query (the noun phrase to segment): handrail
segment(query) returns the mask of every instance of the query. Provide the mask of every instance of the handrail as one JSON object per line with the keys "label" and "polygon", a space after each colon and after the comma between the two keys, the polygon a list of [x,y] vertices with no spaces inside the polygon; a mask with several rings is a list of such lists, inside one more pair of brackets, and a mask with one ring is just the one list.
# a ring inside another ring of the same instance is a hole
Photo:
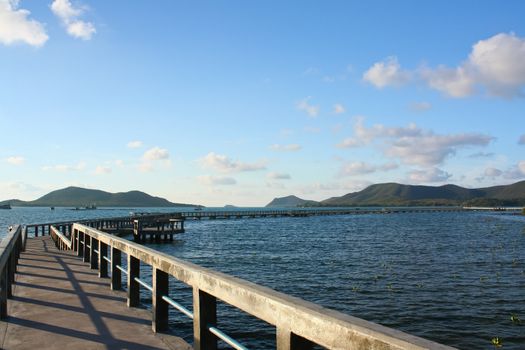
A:
{"label": "handrail", "polygon": [[72,241],[59,231],[55,226],[51,226],[51,233],[50,235],[58,249],[65,249],[66,247],[71,250],[72,248]]}
{"label": "handrail", "polygon": [[0,319],[5,319],[7,316],[7,299],[12,297],[12,285],[15,281],[15,274],[20,254],[25,248],[25,241],[24,236],[27,230],[23,230],[21,226],[17,225],[9,228],[7,235],[3,239],[0,243]]}
{"label": "handrail", "polygon": [[[193,288],[194,349],[217,349],[216,317],[216,300],[219,299],[277,327],[277,350],[308,348],[314,343],[329,349],[377,348],[386,349],[453,349],[453,348],[395,330],[332,310],[320,306],[250,282],[202,267],[75,222],[71,237],[78,255],[84,256],[84,261],[90,262],[93,269],[97,267],[95,260],[98,255],[99,275],[107,274],[107,262],[103,257],[111,250],[112,289],[116,289],[121,285],[119,268],[121,252],[128,255],[127,275],[128,306],[137,306],[139,302],[140,262],[152,265],[152,326],[154,331],[164,330],[168,324],[168,304],[164,298],[168,296],[168,275],[173,277]],[[83,251],[79,249],[81,240],[83,244]],[[99,254],[93,252],[98,247]],[[86,242],[92,247],[88,250]]]}

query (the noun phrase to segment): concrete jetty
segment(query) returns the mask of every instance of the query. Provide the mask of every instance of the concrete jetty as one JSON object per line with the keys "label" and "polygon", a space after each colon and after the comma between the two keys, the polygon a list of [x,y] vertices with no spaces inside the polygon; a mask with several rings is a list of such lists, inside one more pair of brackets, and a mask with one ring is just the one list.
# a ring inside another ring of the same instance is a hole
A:
{"label": "concrete jetty", "polygon": [[7,349],[138,349],[174,349],[188,350],[192,347],[178,337],[153,333],[151,329],[151,314],[145,310],[126,307],[126,294],[121,291],[111,291],[109,279],[99,279],[97,271],[93,270],[71,251],[59,251],[50,236],[28,239],[26,250],[19,256],[15,283],[12,289],[12,295],[7,312],[9,316],[0,323],[0,349]]}
{"label": "concrete jetty", "polygon": [[[273,325],[276,331],[275,346],[277,350],[311,350],[318,345],[326,349],[449,350],[453,348],[322,307],[250,282],[190,263],[83,224],[75,223],[70,226],[62,225],[63,231],[52,225],[47,236],[29,237],[27,227],[14,226],[0,243],[0,343],[3,349],[163,349],[189,349],[189,345],[180,339],[169,335],[169,308],[173,308],[187,317],[193,324],[193,350],[216,350],[220,341],[238,350],[248,349],[221,329],[216,304],[220,301]],[[181,296],[170,294],[169,278],[184,283],[193,290],[190,310],[175,300]],[[141,288],[151,293],[151,311],[139,309]],[[141,276],[141,265],[151,265],[151,285]],[[122,259],[128,260],[123,268]]]}

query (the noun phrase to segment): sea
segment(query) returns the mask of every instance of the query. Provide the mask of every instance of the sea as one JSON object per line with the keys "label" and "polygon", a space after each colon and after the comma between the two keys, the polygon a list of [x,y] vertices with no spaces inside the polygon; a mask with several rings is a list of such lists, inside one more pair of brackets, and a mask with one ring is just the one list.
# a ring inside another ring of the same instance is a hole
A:
{"label": "sea", "polygon": [[[186,232],[176,236],[173,242],[158,244],[147,243],[150,247],[193,263],[239,277],[344,313],[461,349],[493,349],[492,338],[500,337],[504,349],[525,349],[525,216],[501,212],[429,212],[421,213],[372,214],[215,220],[186,220]],[[4,235],[9,225],[131,215],[130,212],[174,212],[174,208],[109,208],[93,210],[73,210],[66,208],[16,208],[0,211],[0,234]],[[218,327],[250,349],[275,349],[275,328],[222,302],[218,305]],[[171,310],[170,321],[172,332],[192,342],[192,321],[175,310]],[[178,281],[170,280],[170,296],[191,310],[191,289]],[[141,290],[142,307],[148,307],[151,301],[148,290]],[[151,269],[147,266],[141,266],[141,279],[150,280]],[[521,319],[521,323],[511,321],[511,315]]]}

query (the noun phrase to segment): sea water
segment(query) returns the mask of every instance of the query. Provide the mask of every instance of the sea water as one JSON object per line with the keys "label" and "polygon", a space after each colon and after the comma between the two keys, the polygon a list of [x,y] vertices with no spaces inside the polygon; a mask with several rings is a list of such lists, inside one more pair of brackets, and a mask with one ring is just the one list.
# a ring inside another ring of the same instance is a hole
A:
{"label": "sea water", "polygon": [[[354,215],[186,221],[186,233],[177,236],[173,242],[147,245],[185,260],[254,282],[357,317],[462,349],[492,349],[491,340],[495,336],[503,340],[504,349],[525,349],[525,326],[511,322],[512,313],[525,321],[525,217],[500,213],[472,212],[432,213],[368,214]],[[271,349],[275,347],[275,329],[263,322],[221,303],[218,308],[218,326],[250,349]],[[31,223],[126,215],[135,209],[102,209],[90,211],[74,211],[58,208],[52,212],[48,208],[16,208],[0,212],[0,229],[4,232],[7,225],[15,223]],[[192,341],[192,322],[175,310],[170,310],[170,322],[174,333]],[[179,282],[170,279],[170,296],[191,309],[191,289]],[[146,308],[150,302],[149,291],[142,290],[141,299]],[[148,281],[151,270],[146,266],[141,266],[141,276]],[[144,211],[160,211],[153,208]]]}

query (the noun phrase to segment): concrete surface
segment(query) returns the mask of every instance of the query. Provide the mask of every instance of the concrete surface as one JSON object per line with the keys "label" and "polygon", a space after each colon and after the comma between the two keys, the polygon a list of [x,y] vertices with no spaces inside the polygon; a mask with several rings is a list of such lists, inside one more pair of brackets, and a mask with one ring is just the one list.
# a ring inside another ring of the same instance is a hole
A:
{"label": "concrete surface", "polygon": [[153,333],[151,329],[151,312],[142,309],[128,308],[124,292],[114,292],[110,290],[110,280],[98,278],[98,270],[92,270],[79,258],[66,251],[57,251],[50,237],[46,236],[28,240],[26,250],[20,257],[13,293],[14,298],[8,300],[8,319],[0,324],[0,349],[141,349],[150,350],[163,349],[190,350],[190,346],[180,338],[169,335]]}

